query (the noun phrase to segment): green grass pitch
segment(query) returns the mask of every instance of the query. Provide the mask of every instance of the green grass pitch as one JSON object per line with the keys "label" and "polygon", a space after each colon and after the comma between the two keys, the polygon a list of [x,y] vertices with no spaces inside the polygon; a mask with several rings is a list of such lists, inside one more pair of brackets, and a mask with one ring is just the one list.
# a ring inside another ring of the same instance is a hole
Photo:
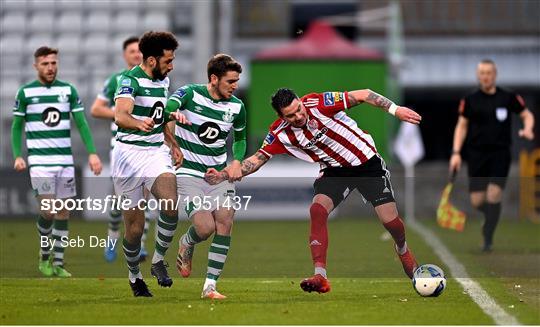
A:
{"label": "green grass pitch", "polygon": [[[182,279],[175,271],[174,262],[178,232],[167,258],[174,281],[172,289],[161,289],[149,274],[149,261],[142,264],[144,274],[154,298],[134,298],[127,282],[127,270],[121,253],[114,264],[105,263],[102,248],[70,248],[66,250],[66,267],[75,275],[72,279],[42,278],[37,270],[37,233],[32,220],[0,222],[0,324],[226,324],[397,324],[401,325],[422,324],[493,324],[492,320],[465,294],[457,282],[449,275],[446,291],[439,298],[422,298],[415,293],[392,249],[391,241],[382,241],[383,227],[373,218],[359,219],[338,219],[329,223],[330,239],[328,270],[333,290],[327,294],[303,293],[299,287],[301,279],[313,274],[307,241],[310,224],[306,221],[294,222],[273,221],[236,223],[228,259],[218,287],[229,298],[220,302],[199,299],[206,268],[208,241],[198,246],[195,253],[193,274],[189,279]],[[525,324],[540,324],[540,226],[527,222],[503,221],[497,233],[495,253],[483,256],[479,250],[479,221],[470,218],[463,233],[441,230],[431,221],[426,222],[466,267],[469,272],[504,309]],[[434,263],[449,271],[419,236],[408,229],[408,243],[421,263]],[[74,220],[70,223],[70,237],[79,236],[86,240],[91,235],[103,236],[106,232],[106,223]],[[178,227],[183,233],[188,225],[184,220]],[[152,236],[147,247],[153,251]]]}

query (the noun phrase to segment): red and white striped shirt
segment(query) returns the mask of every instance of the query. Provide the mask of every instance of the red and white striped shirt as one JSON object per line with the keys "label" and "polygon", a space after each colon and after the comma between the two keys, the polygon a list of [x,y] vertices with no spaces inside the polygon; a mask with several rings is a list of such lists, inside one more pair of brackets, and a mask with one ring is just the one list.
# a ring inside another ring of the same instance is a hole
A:
{"label": "red and white striped shirt", "polygon": [[319,162],[322,168],[333,167],[347,167],[358,166],[365,162],[377,153],[375,145],[371,136],[360,129],[355,121],[348,116],[344,111],[349,105],[347,92],[325,92],[320,94],[314,93],[303,96],[300,100],[306,108],[308,119],[306,125],[300,128],[294,127],[280,117],[270,126],[268,134],[259,152],[269,158],[277,154],[288,154],[308,162]]}

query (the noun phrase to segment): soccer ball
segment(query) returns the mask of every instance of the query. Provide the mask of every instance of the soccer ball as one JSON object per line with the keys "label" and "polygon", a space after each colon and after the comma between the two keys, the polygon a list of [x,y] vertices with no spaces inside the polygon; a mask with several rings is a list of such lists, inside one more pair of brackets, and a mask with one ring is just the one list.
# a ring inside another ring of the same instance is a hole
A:
{"label": "soccer ball", "polygon": [[435,265],[431,264],[425,264],[418,267],[414,272],[412,282],[414,288],[418,294],[424,297],[436,297],[440,295],[444,290],[446,286],[446,279],[443,270],[439,267]]}

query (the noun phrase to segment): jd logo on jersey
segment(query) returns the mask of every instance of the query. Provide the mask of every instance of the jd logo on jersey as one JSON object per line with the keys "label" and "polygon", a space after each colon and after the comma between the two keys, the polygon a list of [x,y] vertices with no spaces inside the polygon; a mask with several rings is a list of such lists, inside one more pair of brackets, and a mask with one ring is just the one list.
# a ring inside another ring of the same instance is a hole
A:
{"label": "jd logo on jersey", "polygon": [[163,114],[164,108],[164,104],[160,101],[156,101],[153,106],[150,117],[153,119],[155,124],[158,125],[162,123],[163,123],[164,119]]}
{"label": "jd logo on jersey", "polygon": [[50,127],[54,127],[58,125],[59,124],[61,119],[61,115],[60,111],[56,108],[52,107],[48,107],[50,108],[45,109],[42,114],[42,119],[43,123]]}
{"label": "jd logo on jersey", "polygon": [[220,128],[216,123],[212,122],[204,122],[199,128],[197,133],[199,138],[203,143],[208,144],[212,144],[218,139],[221,132]]}

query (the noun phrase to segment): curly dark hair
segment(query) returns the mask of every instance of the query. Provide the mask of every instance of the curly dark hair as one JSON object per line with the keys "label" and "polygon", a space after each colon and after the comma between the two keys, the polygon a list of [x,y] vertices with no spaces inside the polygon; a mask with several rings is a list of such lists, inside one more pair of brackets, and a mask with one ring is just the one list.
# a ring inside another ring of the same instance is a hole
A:
{"label": "curly dark hair", "polygon": [[158,58],[164,55],[164,50],[176,50],[179,44],[175,37],[172,33],[168,32],[164,32],[148,31],[143,34],[139,41],[139,48],[143,56],[143,61],[150,57]]}
{"label": "curly dark hair", "polygon": [[236,60],[230,56],[226,54],[215,54],[209,61],[207,65],[207,74],[209,82],[212,74],[218,77],[218,79],[225,75],[229,71],[234,71],[242,74],[242,68],[240,64]]}
{"label": "curly dark hair", "polygon": [[280,117],[282,115],[281,110],[286,107],[290,105],[293,101],[293,100],[298,98],[298,97],[295,92],[291,89],[285,88],[280,88],[272,95],[271,100],[271,104],[273,108],[277,113]]}

